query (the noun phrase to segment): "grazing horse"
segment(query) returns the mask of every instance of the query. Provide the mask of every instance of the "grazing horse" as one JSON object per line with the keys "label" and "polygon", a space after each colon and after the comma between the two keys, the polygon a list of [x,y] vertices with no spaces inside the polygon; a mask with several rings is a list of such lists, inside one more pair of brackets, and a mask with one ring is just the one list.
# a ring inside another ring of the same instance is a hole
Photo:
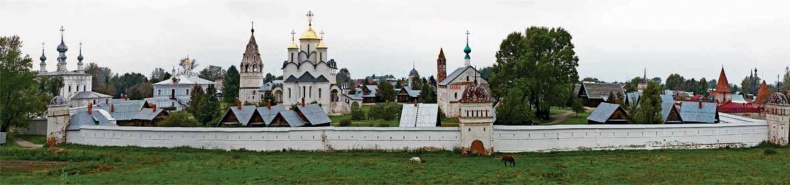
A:
{"label": "grazing horse", "polygon": [[514,157],[510,155],[507,155],[503,156],[501,160],[502,160],[502,162],[506,165],[504,166],[508,166],[508,162],[509,163],[513,166],[515,166],[515,162],[516,163],[514,158],[512,158]]}

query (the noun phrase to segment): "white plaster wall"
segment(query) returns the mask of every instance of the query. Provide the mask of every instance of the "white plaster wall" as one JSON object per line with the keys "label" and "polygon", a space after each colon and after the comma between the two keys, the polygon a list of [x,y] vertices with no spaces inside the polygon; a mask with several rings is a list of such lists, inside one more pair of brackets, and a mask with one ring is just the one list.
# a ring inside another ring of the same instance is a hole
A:
{"label": "white plaster wall", "polygon": [[[80,131],[69,131],[66,138],[69,143],[104,146],[178,147],[183,146],[214,149],[246,149],[264,151],[272,151],[285,149],[304,150],[322,150],[333,149],[337,150],[360,149],[412,149],[422,147],[433,147],[450,150],[461,146],[461,134],[458,128],[390,128],[368,127],[315,127],[293,128],[187,128],[83,126]],[[669,125],[567,125],[545,126],[493,126],[493,144],[485,147],[493,147],[498,152],[517,152],[591,149],[596,150],[619,149],[650,149],[667,148],[684,149],[726,147],[742,147],[755,146],[768,138],[768,125],[764,122],[748,122],[744,123]]]}
{"label": "white plaster wall", "polygon": [[546,126],[494,126],[494,147],[497,152],[551,151],[558,150],[568,150],[591,149],[597,150],[614,149],[650,149],[669,148],[682,149],[728,147],[743,147],[754,146],[767,139],[768,128],[766,122],[754,122],[752,123],[700,124],[666,125],[568,125]]}

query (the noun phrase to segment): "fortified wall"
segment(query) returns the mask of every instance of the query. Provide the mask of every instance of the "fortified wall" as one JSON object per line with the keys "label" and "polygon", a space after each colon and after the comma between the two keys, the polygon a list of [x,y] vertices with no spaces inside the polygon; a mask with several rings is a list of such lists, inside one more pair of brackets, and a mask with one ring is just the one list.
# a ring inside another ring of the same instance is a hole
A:
{"label": "fortified wall", "polygon": [[[243,149],[259,151],[276,151],[285,149],[314,151],[364,149],[368,150],[393,150],[414,149],[428,147],[449,150],[464,147],[468,148],[471,143],[461,143],[462,130],[456,127],[414,128],[382,127],[308,127],[286,128],[186,128],[140,127],[83,126],[79,129],[67,131],[66,138],[68,143],[102,146],[178,147],[187,147],[211,149]],[[722,114],[722,119],[729,121],[718,124],[610,125],[565,125],[543,126],[493,126],[492,146],[496,152],[518,152],[572,150],[649,149],[660,149],[664,148],[683,149],[728,147],[746,147],[755,146],[768,138],[768,124],[763,121]]]}

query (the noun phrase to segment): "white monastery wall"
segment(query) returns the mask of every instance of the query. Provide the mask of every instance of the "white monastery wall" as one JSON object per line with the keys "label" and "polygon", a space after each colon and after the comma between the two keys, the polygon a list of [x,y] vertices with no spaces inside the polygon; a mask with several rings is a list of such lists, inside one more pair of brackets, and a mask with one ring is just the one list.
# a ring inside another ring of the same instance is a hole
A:
{"label": "white monastery wall", "polygon": [[[413,149],[423,147],[434,147],[448,150],[461,147],[460,129],[454,127],[424,128],[337,127],[273,128],[188,128],[83,126],[80,131],[68,131],[67,142],[78,144],[106,146],[177,147],[184,146],[211,149],[245,149],[261,151],[273,151],[285,149],[302,150],[329,150],[372,149],[376,150],[397,149]],[[566,125],[544,126],[494,126],[493,139],[493,148],[498,152],[546,151],[591,149],[596,150],[619,149],[654,149],[665,148],[684,149],[726,147],[744,147],[755,146],[768,138],[768,126],[764,121],[743,123],[665,125]]]}

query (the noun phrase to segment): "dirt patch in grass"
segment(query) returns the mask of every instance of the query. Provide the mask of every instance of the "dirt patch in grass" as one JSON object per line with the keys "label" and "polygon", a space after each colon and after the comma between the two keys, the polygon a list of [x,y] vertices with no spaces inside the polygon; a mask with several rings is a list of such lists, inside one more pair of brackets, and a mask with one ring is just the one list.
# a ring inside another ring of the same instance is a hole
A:
{"label": "dirt patch in grass", "polygon": [[65,166],[69,163],[65,162],[41,161],[19,160],[0,160],[0,172],[5,173],[3,174],[10,173],[27,173],[46,172],[51,169],[60,168]]}

